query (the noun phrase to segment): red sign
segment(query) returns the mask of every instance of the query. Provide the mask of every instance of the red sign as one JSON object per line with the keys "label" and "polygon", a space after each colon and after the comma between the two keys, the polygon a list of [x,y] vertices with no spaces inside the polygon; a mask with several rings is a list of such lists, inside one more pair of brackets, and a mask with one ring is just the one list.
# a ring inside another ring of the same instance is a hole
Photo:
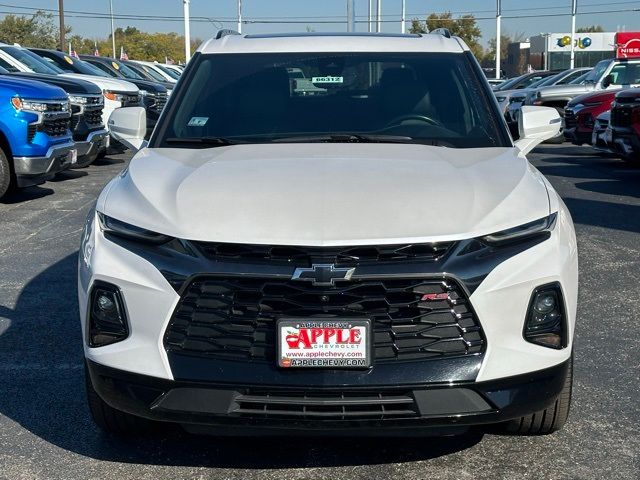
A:
{"label": "red sign", "polygon": [[640,32],[617,32],[615,39],[616,47],[616,58],[640,58]]}

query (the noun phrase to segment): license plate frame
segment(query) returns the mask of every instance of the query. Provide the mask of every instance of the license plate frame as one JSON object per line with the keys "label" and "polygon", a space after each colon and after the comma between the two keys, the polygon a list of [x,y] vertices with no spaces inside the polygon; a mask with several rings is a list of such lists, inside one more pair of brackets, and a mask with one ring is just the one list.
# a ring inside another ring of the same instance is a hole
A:
{"label": "license plate frame", "polygon": [[[281,368],[299,369],[304,368],[325,370],[334,369],[368,369],[372,367],[373,359],[373,332],[371,319],[365,318],[283,318],[276,321],[277,366]],[[360,343],[354,343],[350,332],[355,329],[359,333]],[[296,333],[299,345],[294,347]],[[325,339],[329,339],[329,343],[325,343]],[[302,330],[307,331],[302,335]],[[307,348],[310,343],[311,347]]]}

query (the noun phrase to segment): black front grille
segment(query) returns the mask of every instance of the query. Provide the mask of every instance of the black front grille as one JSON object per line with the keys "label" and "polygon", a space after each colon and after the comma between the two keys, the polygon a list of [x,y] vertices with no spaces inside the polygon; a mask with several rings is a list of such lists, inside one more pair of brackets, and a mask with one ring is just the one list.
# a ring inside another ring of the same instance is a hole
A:
{"label": "black front grille", "polygon": [[611,125],[615,127],[630,127],[632,123],[632,109],[628,107],[615,107],[611,109],[610,121]]}
{"label": "black front grille", "polygon": [[245,394],[240,395],[233,400],[236,406],[230,413],[254,418],[285,418],[335,420],[403,418],[417,417],[421,415],[411,392],[323,392],[293,391],[275,392],[251,390]]}
{"label": "black front grille", "polygon": [[314,263],[331,263],[337,265],[349,265],[386,262],[421,261],[429,261],[436,260],[444,255],[452,246],[453,242],[390,245],[336,247],[315,247],[259,245],[219,243],[193,242],[206,257],[213,260],[236,261],[303,266],[309,266]]}
{"label": "black front grille", "polygon": [[61,136],[66,134],[68,129],[70,128],[71,120],[68,116],[65,118],[60,118],[56,119],[46,120],[40,125],[40,130],[50,136]]}
{"label": "black front grille", "polygon": [[70,124],[70,129],[73,131],[75,131],[80,121],[81,115],[82,114],[75,114],[71,117]]}
{"label": "black front grille", "polygon": [[165,348],[169,352],[232,360],[276,362],[276,321],[281,318],[371,318],[373,328],[374,362],[379,363],[458,356],[480,353],[484,347],[484,337],[476,317],[462,288],[450,280],[408,279],[352,280],[336,282],[335,286],[316,286],[303,282],[285,279],[229,278],[206,277],[193,280],[185,290],[167,328],[164,339]]}
{"label": "black front grille", "polygon": [[37,126],[34,124],[29,124],[27,130],[27,142],[32,142],[36,134],[37,130]]}
{"label": "black front grille", "polygon": [[162,112],[163,109],[167,102],[167,94],[165,93],[159,93],[155,95],[154,96],[154,103],[152,107],[152,108],[158,112]]}
{"label": "black front grille", "polygon": [[136,94],[123,94],[122,97],[122,105],[123,107],[134,106],[139,106],[140,104],[140,96]]}
{"label": "black front grille", "polygon": [[565,110],[564,121],[566,130],[567,129],[572,129],[576,127],[577,125],[577,121],[575,113],[571,109],[567,108]]}
{"label": "black front grille", "polygon": [[84,117],[86,122],[90,128],[97,127],[95,126],[100,126],[103,124],[102,119],[103,108],[97,109],[86,109],[84,113]]}

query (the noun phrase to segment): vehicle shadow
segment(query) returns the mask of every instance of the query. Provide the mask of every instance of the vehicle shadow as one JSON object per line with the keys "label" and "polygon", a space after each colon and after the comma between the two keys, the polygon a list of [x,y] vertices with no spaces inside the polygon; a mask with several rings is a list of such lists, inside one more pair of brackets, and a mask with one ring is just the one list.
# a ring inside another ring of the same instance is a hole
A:
{"label": "vehicle shadow", "polygon": [[125,160],[119,158],[109,157],[102,157],[104,158],[97,159],[89,166],[105,166],[112,165],[121,164],[125,163]]}
{"label": "vehicle shadow", "polygon": [[75,170],[65,170],[65,171],[58,173],[54,178],[48,181],[55,182],[60,182],[79,178],[87,176],[89,174],[85,171]]}
{"label": "vehicle shadow", "polygon": [[54,193],[54,190],[49,188],[38,186],[33,186],[25,188],[13,190],[0,199],[0,204],[15,204],[31,200],[39,199]]}
{"label": "vehicle shadow", "polygon": [[[0,413],[38,437],[60,448],[91,458],[115,462],[178,466],[192,466],[255,469],[296,468],[316,466],[348,466],[408,462],[431,459],[470,448],[482,439],[483,433],[478,431],[455,437],[429,438],[395,438],[391,441],[380,438],[325,439],[321,438],[228,438],[203,437],[188,434],[177,427],[163,429],[153,435],[130,440],[117,439],[101,433],[91,421],[84,397],[83,357],[76,291],[76,253],[64,258],[32,278],[22,289],[14,302],[0,298],[0,316],[9,320],[0,323]],[[4,332],[1,327],[8,323]]]}

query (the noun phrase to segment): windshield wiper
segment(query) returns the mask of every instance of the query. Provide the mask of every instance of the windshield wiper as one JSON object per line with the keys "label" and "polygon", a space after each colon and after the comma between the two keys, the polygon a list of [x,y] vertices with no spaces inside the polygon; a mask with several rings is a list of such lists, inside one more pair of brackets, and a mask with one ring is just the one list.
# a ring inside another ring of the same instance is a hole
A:
{"label": "windshield wiper", "polygon": [[238,145],[236,144],[248,143],[243,141],[222,137],[204,136],[202,137],[173,137],[165,139],[165,143],[170,144],[179,144],[200,145],[204,147]]}
{"label": "windshield wiper", "polygon": [[276,138],[270,141],[277,143],[412,143],[414,139],[409,136],[402,136],[378,134],[331,134],[329,135],[305,135],[285,137]]}

